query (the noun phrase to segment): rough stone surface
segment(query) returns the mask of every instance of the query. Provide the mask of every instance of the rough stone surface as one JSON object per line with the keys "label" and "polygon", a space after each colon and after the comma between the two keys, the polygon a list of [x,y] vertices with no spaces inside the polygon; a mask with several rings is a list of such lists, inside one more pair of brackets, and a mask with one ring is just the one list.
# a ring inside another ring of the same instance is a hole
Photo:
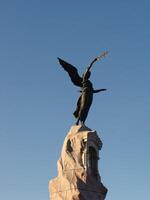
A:
{"label": "rough stone surface", "polygon": [[96,170],[96,163],[95,156],[91,162],[90,151],[89,152],[90,147],[94,148],[97,156],[96,157],[98,161],[98,153],[102,146],[102,143],[96,132],[91,130],[85,126],[78,125],[72,126],[69,132],[64,141],[60,158],[57,163],[58,171],[58,176],[50,181],[49,184],[50,200],[104,200],[107,192],[107,190],[101,181],[101,178],[98,171],[98,166]]}

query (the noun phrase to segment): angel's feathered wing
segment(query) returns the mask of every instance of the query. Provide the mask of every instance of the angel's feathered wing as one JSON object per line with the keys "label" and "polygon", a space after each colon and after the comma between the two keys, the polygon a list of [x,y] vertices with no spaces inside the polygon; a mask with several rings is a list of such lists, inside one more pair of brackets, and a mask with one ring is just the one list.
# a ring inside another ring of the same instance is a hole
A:
{"label": "angel's feathered wing", "polygon": [[74,66],[59,58],[58,58],[60,65],[65,69],[63,70],[67,71],[70,77],[72,82],[77,86],[82,87],[82,79],[79,75],[77,70],[75,66],[74,68]]}

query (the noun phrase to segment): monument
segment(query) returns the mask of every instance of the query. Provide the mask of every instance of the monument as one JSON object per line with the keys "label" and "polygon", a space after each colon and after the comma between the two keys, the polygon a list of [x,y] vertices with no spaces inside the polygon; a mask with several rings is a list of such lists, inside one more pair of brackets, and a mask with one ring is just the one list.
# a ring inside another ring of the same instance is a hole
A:
{"label": "monument", "polygon": [[80,77],[76,68],[62,59],[58,58],[60,64],[68,73],[73,83],[77,86],[81,87],[81,93],[79,98],[77,102],[77,107],[74,113],[74,115],[77,119],[76,125],[73,125],[67,135],[64,141],[60,157],[57,164],[58,172],[58,176],[50,181],[49,184],[50,200],[104,200],[106,196],[107,192],[107,188],[102,183],[100,174],[98,168],[99,152],[102,147],[102,140],[98,137],[97,132],[85,126],[85,121],[87,117],[93,98],[93,94],[99,92],[107,90],[103,89],[94,90],[92,84],[89,79],[91,73],[90,71],[94,63],[98,60],[105,56],[108,52],[104,52],[104,53],[94,59],[86,70],[82,77]]}

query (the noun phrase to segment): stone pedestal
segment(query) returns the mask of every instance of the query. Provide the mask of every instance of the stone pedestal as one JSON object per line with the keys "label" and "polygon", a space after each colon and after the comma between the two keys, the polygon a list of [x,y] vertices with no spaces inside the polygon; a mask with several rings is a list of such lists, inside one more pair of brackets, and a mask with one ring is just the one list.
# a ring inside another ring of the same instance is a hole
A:
{"label": "stone pedestal", "polygon": [[104,200],[106,195],[107,191],[106,187],[102,184],[100,175],[98,171],[99,150],[102,148],[102,143],[100,139],[97,135],[96,131],[93,131],[83,125],[78,125],[72,126],[69,132],[64,141],[60,158],[57,163],[58,169],[58,176],[50,181],[49,184],[50,200]]}

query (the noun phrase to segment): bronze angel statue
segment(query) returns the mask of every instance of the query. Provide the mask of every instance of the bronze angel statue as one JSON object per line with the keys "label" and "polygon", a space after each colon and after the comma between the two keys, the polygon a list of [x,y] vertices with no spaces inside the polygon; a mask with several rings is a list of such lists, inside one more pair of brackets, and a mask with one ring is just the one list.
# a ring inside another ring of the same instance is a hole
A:
{"label": "bronze angel statue", "polygon": [[76,125],[78,125],[80,121],[82,125],[83,124],[84,124],[88,114],[90,108],[92,103],[93,98],[93,94],[96,93],[103,91],[106,91],[106,89],[99,89],[95,90],[90,80],[89,80],[91,73],[91,69],[93,65],[95,62],[108,54],[108,52],[103,52],[100,56],[96,57],[87,68],[83,74],[82,77],[80,77],[76,68],[72,65],[68,63],[60,58],[58,58],[60,64],[63,68],[66,72],[67,71],[70,77],[73,84],[81,88],[80,95],[78,100],[76,109],[73,114],[77,120]]}

